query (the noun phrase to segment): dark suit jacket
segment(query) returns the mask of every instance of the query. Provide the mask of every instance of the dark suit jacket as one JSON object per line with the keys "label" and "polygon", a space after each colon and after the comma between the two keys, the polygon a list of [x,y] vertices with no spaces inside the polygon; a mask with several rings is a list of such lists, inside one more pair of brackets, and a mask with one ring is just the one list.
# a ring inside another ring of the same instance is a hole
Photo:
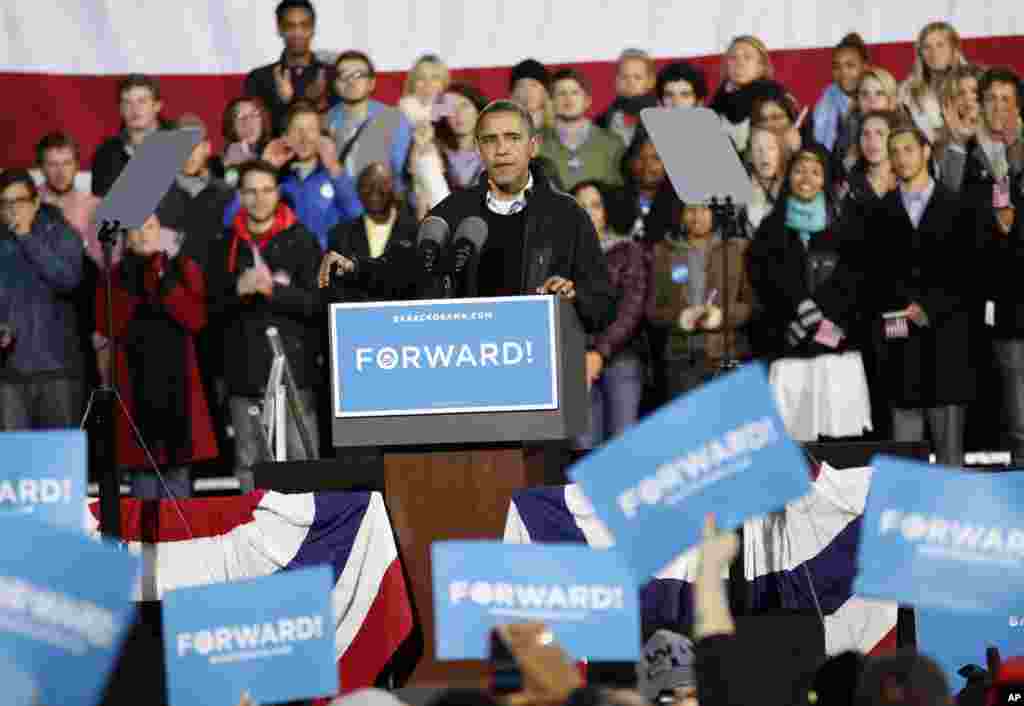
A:
{"label": "dark suit jacket", "polygon": [[401,208],[383,253],[378,258],[370,259],[369,244],[365,222],[362,217],[335,226],[329,233],[329,249],[347,257],[354,256],[359,260],[359,271],[345,278],[332,278],[331,286],[325,290],[330,301],[381,301],[411,299],[415,298],[419,286],[418,261],[416,246],[418,231],[415,215],[406,208]]}

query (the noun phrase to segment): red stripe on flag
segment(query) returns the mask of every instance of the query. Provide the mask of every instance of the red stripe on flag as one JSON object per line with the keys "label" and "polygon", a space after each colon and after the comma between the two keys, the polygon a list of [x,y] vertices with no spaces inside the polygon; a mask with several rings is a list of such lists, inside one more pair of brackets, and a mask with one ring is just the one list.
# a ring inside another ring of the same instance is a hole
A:
{"label": "red stripe on flag", "polygon": [[395,559],[384,574],[377,594],[353,641],[338,662],[340,683],[344,694],[356,689],[373,686],[378,676],[404,640],[411,634],[413,627],[412,610],[400,561]]}
{"label": "red stripe on flag", "polygon": [[897,628],[895,625],[868,653],[868,655],[875,656],[881,655],[894,650],[898,648],[897,633]]}
{"label": "red stripe on flag", "polygon": [[[265,495],[265,491],[257,491],[246,495],[223,497],[179,500],[177,509],[171,500],[149,501],[121,499],[121,536],[125,541],[149,543],[181,541],[197,538],[220,536],[253,519],[254,511]],[[99,521],[99,501],[89,503],[89,511]],[[182,515],[187,520],[188,528],[182,521]]]}
{"label": "red stripe on flag", "polygon": [[[72,133],[81,145],[83,168],[88,169],[97,146],[119,129],[117,90],[118,76],[0,73],[7,96],[17,96],[0,115],[0,134],[8,137],[0,148],[0,167],[29,166],[34,162],[34,145],[45,133],[62,128]],[[172,119],[186,112],[195,112],[206,121],[216,151],[222,150],[221,124],[223,111],[229,101],[241,94],[244,76],[236,75],[160,75],[165,117]],[[831,48],[772,50],[771,55],[776,77],[804,104],[813,106],[831,80]],[[1024,36],[972,38],[963,41],[964,54],[972,61],[987,65],[1024,66]],[[615,62],[578,62],[548,66],[552,71],[567,65],[583,71],[593,86],[592,116],[605,109],[614,98]],[[452,70],[452,80],[474,83],[489,98],[507,97],[511,67],[489,67]],[[871,45],[872,61],[890,70],[899,81],[908,75],[915,56],[911,42]],[[374,97],[386,103],[397,103],[405,72],[379,72]],[[707,72],[709,88],[717,84],[720,74],[719,55],[687,58]],[[658,60],[659,68],[675,59]]]}

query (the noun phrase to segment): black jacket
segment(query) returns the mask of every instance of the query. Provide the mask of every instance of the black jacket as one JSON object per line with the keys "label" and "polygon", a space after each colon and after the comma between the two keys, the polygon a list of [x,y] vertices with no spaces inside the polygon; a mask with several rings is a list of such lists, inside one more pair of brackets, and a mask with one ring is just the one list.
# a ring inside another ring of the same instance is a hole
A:
{"label": "black jacket", "polygon": [[[246,77],[244,85],[244,94],[261,98],[271,115],[274,134],[280,134],[284,129],[284,122],[290,103],[283,102],[278,95],[274,75],[274,68],[285,61],[283,52],[281,58],[277,61],[252,70]],[[319,61],[314,54],[313,62],[298,74],[297,80],[293,79],[295,98],[309,98],[307,91],[314,86],[318,74],[322,69],[325,73],[326,91],[326,107],[332,107],[340,101],[334,89],[337,72],[335,66]]]}
{"label": "black jacket", "polygon": [[1014,224],[1009,234],[1004,235],[993,219],[979,218],[979,231],[983,249],[984,264],[981,271],[986,273],[984,280],[988,286],[984,289],[988,299],[993,300],[995,307],[995,324],[991,334],[995,339],[1014,340],[1024,339],[1024,292],[1020,284],[1020,277],[1024,269],[1024,190],[1024,179],[1017,177],[1012,186],[1012,201],[1016,212]]}
{"label": "black jacket", "polygon": [[311,387],[318,379],[315,373],[316,338],[312,331],[319,302],[316,292],[320,252],[315,236],[297,223],[273,237],[260,254],[272,272],[284,271],[292,280],[288,286],[276,285],[270,299],[258,294],[242,298],[236,293],[239,275],[254,264],[252,253],[244,243],[238,246],[235,272],[228,272],[227,267],[232,235],[225,236],[210,269],[210,324],[223,330],[224,372],[229,395],[263,395],[273,357],[266,334],[267,327],[276,326],[281,337],[297,384],[301,388]]}
{"label": "black jacket", "polygon": [[224,213],[234,198],[234,191],[220,180],[211,179],[206,187],[194,197],[174,182],[158,206],[156,212],[163,226],[185,234],[184,252],[206,272],[215,252],[219,250],[224,233]]}
{"label": "black jacket", "polygon": [[384,251],[380,257],[371,260],[365,220],[361,217],[335,226],[329,233],[329,250],[347,257],[355,256],[363,264],[356,272],[344,278],[332,278],[331,285],[327,290],[329,301],[381,301],[411,299],[415,298],[420,284],[419,277],[420,268],[416,250],[418,227],[414,214],[406,208],[401,208]]}
{"label": "black jacket", "polygon": [[[610,283],[604,254],[601,250],[596,232],[589,217],[570,195],[554,189],[541,172],[533,170],[534,185],[528,198],[524,239],[521,293],[532,294],[551,276],[565,277],[574,283],[576,292],[575,308],[586,333],[597,333],[608,327],[616,318],[616,297]],[[430,211],[429,215],[438,217],[447,222],[452,233],[456,232],[460,223],[470,216],[484,217],[488,179],[481,179],[477,187],[453,193]]]}
{"label": "black jacket", "polygon": [[868,302],[875,325],[882,326],[882,313],[904,309],[912,302],[919,303],[930,320],[926,328],[909,324],[910,337],[888,341],[883,348],[881,365],[889,396],[897,407],[929,407],[967,403],[975,399],[977,382],[972,351],[972,308],[977,300],[976,282],[979,262],[975,210],[938,182],[916,230],[904,209],[900,189],[890,192],[866,219],[864,246],[872,264]]}
{"label": "black jacket", "polygon": [[92,161],[92,179],[91,186],[93,194],[101,198],[105,197],[122,171],[131,158],[125,149],[125,143],[122,135],[115,135],[102,143],[97,149]]}

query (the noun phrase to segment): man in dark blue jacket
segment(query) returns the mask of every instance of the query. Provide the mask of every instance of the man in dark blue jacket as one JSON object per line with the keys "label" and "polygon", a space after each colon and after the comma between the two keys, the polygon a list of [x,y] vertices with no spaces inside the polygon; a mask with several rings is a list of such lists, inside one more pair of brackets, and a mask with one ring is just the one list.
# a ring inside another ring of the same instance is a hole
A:
{"label": "man in dark blue jacket", "polygon": [[43,205],[31,176],[24,170],[11,170],[0,176],[0,375],[0,431],[77,426],[81,393],[82,359],[71,293],[81,281],[84,249],[81,240],[55,207]]}

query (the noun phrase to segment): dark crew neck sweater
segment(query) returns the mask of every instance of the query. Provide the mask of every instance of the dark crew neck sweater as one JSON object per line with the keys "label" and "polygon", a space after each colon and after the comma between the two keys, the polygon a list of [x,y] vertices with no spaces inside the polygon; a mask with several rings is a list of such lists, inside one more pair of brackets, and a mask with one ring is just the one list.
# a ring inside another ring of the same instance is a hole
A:
{"label": "dark crew neck sweater", "polygon": [[495,213],[485,207],[484,214],[488,229],[488,236],[481,253],[478,274],[478,297],[514,296],[522,294],[521,281],[523,264],[526,216],[527,207],[515,214],[506,216]]}

